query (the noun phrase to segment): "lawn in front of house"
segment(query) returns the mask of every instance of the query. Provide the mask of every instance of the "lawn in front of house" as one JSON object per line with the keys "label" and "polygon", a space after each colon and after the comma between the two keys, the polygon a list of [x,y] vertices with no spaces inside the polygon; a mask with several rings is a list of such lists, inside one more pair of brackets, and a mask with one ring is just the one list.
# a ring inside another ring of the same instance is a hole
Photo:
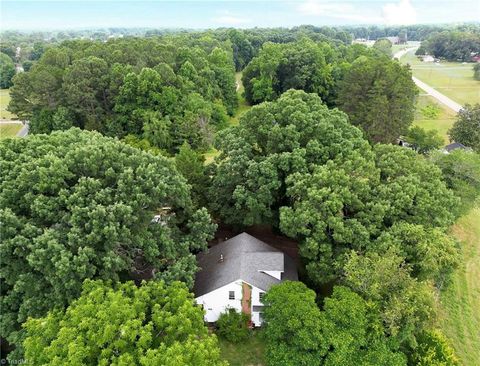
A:
{"label": "lawn in front of house", "polygon": [[17,118],[16,117],[16,116],[8,111],[6,109],[10,101],[10,98],[9,89],[0,89],[0,119],[4,119],[8,120]]}
{"label": "lawn in front of house", "polygon": [[[453,125],[456,119],[456,113],[432,97],[424,94],[420,90],[420,94],[417,98],[415,116],[413,124],[415,126],[419,126],[427,130],[436,130],[444,140],[445,145],[450,143],[447,132]],[[438,115],[433,118],[424,113],[425,108],[429,108],[427,107],[433,108],[438,111]]]}
{"label": "lawn in front of house", "polygon": [[5,138],[11,137],[15,137],[22,127],[22,123],[0,123],[0,139]]}
{"label": "lawn in front of house", "polygon": [[480,81],[473,79],[473,69],[474,63],[470,63],[450,62],[442,61],[438,63],[432,62],[424,62],[420,60],[414,55],[414,51],[410,51],[400,59],[401,62],[410,64],[413,75],[422,81],[458,103],[463,105],[468,103],[472,104],[476,103],[480,103]]}
{"label": "lawn in front of house", "polygon": [[261,330],[253,330],[251,335],[247,340],[237,344],[229,342],[223,339],[219,338],[219,344],[222,358],[228,361],[230,366],[265,366],[265,355],[264,357],[265,347],[264,340],[261,333]]}
{"label": "lawn in front of house", "polygon": [[461,263],[458,269],[453,273],[451,284],[440,293],[440,318],[439,325],[450,341],[463,365],[468,366],[477,366],[480,359],[480,203],[475,207],[452,227],[452,235],[460,242],[461,254]]}

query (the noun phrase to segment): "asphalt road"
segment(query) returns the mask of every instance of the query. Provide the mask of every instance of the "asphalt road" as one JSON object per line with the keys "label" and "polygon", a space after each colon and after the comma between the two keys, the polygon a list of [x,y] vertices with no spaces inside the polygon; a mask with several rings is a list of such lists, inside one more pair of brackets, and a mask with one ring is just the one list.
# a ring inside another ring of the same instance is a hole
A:
{"label": "asphalt road", "polygon": [[[439,92],[435,89],[417,78],[412,76],[412,79],[418,87],[434,98],[440,102],[457,113],[462,109],[462,106],[448,97],[443,94]],[[394,54],[393,58],[399,59],[403,56],[409,51],[417,49],[417,47],[412,47],[404,50],[399,51]]]}

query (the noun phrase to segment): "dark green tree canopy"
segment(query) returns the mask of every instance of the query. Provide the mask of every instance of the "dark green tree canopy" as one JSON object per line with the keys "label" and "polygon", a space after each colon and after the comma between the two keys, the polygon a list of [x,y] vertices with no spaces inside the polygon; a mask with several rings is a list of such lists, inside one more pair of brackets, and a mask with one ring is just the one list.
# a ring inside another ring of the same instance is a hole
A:
{"label": "dark green tree canopy", "polygon": [[402,66],[399,62],[391,60],[387,57],[378,57],[374,58],[359,57],[351,66],[340,84],[337,101],[339,108],[349,115],[351,123],[362,128],[371,142],[394,143],[399,136],[405,135],[414,118],[415,98],[418,92],[413,80],[409,66]]}
{"label": "dark green tree canopy", "polygon": [[307,173],[312,171],[316,165],[321,165],[330,160],[346,160],[355,155],[364,154],[372,156],[369,146],[358,129],[350,125],[345,115],[337,110],[330,110],[323,104],[317,95],[292,90],[283,94],[277,101],[256,106],[242,116],[240,124],[220,134],[216,141],[216,146],[222,152],[217,160],[210,191],[211,208],[227,223],[238,225],[249,225],[268,222],[278,224],[278,209],[292,201],[285,195],[288,183],[287,177],[295,173]]}
{"label": "dark green tree canopy", "polygon": [[12,59],[6,54],[2,52],[0,52],[0,88],[2,89],[9,88],[12,84],[12,79],[15,74],[15,65]]}
{"label": "dark green tree canopy", "polygon": [[467,105],[457,114],[457,120],[448,132],[450,139],[463,144],[466,146],[471,148],[477,152],[480,152],[480,104],[478,103],[474,105]]}
{"label": "dark green tree canopy", "polygon": [[161,281],[151,281],[138,287],[132,282],[117,285],[113,288],[103,282],[86,280],[80,297],[76,300],[64,311],[53,311],[43,318],[28,320],[24,325],[27,335],[24,342],[25,356],[29,363],[36,365],[60,364],[65,365],[164,365],[168,366],[187,365],[210,366],[226,366],[225,362],[221,361],[216,336],[210,335],[203,321],[203,311],[194,304],[193,297],[183,283],[175,282],[168,286]]}
{"label": "dark green tree canopy", "polygon": [[65,132],[57,132],[50,135],[33,135],[23,139],[3,139],[0,145],[0,167],[2,174],[0,179],[1,249],[2,308],[1,335],[8,338],[9,342],[15,343],[15,329],[30,316],[42,316],[50,309],[63,306],[79,295],[83,279],[94,278],[117,281],[129,277],[155,277],[167,280],[181,280],[191,285],[197,268],[194,253],[204,249],[215,228],[206,210],[193,210],[189,189],[184,178],[179,175],[171,162],[161,156],[154,156],[97,133],[71,129]]}
{"label": "dark green tree canopy", "polygon": [[267,348],[267,364],[272,366],[283,365],[287,366],[300,365],[308,366],[359,365],[406,365],[406,359],[404,355],[392,347],[383,333],[380,319],[375,312],[371,311],[372,304],[364,300],[358,295],[346,287],[338,286],[334,288],[333,295],[325,300],[324,311],[320,310],[315,302],[315,293],[300,282],[291,282],[287,281],[270,289],[265,296],[265,306],[264,313]]}

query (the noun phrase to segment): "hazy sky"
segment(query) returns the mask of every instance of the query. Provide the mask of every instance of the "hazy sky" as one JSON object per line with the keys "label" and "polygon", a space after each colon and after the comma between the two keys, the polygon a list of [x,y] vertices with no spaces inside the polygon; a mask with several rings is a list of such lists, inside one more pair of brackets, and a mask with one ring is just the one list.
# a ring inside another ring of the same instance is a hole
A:
{"label": "hazy sky", "polygon": [[302,24],[325,25],[356,24],[401,24],[424,23],[443,23],[480,21],[480,0],[379,0],[373,1],[351,0],[347,1],[309,0],[285,1],[124,1],[21,1],[10,1],[0,0],[1,8],[0,29],[20,29],[24,30],[43,29],[122,27],[154,27],[213,28],[229,26],[243,28],[256,27],[293,26]]}

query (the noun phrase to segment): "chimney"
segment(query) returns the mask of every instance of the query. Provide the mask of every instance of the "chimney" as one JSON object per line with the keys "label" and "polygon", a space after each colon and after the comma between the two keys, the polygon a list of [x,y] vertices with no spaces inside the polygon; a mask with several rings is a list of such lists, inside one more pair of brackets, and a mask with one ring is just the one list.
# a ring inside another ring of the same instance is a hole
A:
{"label": "chimney", "polygon": [[220,257],[218,262],[221,263],[224,261],[224,257],[223,254],[220,254]]}

